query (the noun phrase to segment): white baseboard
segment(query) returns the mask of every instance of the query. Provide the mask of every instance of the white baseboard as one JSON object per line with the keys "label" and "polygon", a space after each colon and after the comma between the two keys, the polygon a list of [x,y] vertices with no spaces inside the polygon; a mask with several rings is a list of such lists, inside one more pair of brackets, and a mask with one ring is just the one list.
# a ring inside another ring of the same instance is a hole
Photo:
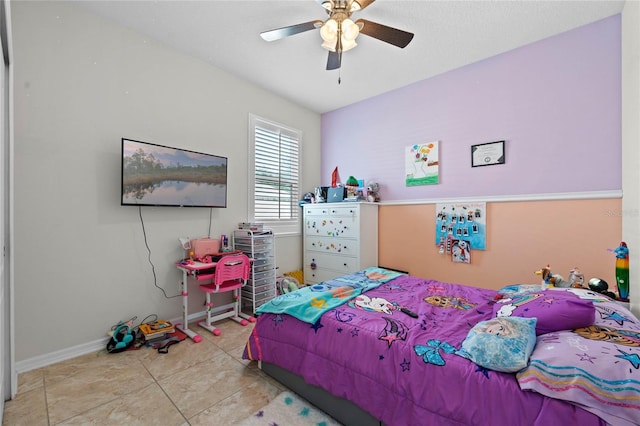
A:
{"label": "white baseboard", "polygon": [[[41,355],[24,360],[15,363],[15,369],[17,374],[23,373],[84,355],[106,349],[106,346],[110,338],[106,337],[94,341]],[[191,314],[188,318],[190,322],[203,317],[207,314],[199,313]],[[174,324],[182,324],[182,318],[176,318],[169,320]]]}
{"label": "white baseboard", "polygon": [[108,337],[102,339],[53,352],[41,355],[21,361],[15,362],[15,367],[17,374],[22,373],[70,359],[83,355],[105,349],[109,339]]}

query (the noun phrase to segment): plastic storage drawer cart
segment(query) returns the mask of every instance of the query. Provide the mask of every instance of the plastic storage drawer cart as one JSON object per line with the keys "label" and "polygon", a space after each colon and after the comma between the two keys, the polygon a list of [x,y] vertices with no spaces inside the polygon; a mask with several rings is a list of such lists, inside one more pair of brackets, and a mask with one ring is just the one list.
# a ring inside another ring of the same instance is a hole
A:
{"label": "plastic storage drawer cart", "polygon": [[247,285],[243,287],[241,292],[243,308],[250,308],[251,313],[255,313],[256,309],[276,296],[276,266],[275,245],[274,236],[272,230],[266,229],[256,231],[244,229],[234,230],[233,241],[235,250],[240,250],[253,260]]}

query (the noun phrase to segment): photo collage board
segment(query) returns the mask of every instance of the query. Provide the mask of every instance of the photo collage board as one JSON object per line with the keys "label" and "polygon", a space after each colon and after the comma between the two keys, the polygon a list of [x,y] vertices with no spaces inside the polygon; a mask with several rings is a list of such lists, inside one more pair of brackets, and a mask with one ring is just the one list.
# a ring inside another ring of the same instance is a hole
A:
{"label": "photo collage board", "polygon": [[452,261],[458,263],[471,263],[471,250],[486,250],[486,203],[436,203],[436,244],[439,248],[439,254],[450,255]]}

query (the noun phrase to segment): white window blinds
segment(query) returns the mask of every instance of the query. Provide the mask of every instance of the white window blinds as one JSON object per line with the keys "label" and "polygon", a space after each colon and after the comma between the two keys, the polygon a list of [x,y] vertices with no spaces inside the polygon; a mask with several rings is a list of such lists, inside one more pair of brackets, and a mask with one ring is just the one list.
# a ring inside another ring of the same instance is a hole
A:
{"label": "white window blinds", "polygon": [[256,116],[250,116],[250,155],[251,163],[250,172],[252,176],[249,183],[250,187],[249,214],[253,221],[263,223],[276,231],[287,232],[299,232],[300,208],[298,204],[299,199],[300,177],[299,168],[301,132],[260,118]]}

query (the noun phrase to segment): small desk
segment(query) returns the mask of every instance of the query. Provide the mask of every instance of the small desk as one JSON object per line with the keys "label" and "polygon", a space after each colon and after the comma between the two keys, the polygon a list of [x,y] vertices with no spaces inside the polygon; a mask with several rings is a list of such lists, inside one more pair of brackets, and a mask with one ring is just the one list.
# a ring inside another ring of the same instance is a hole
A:
{"label": "small desk", "polygon": [[[202,337],[189,328],[188,309],[188,279],[191,275],[198,282],[210,280],[214,279],[217,262],[205,263],[193,261],[194,262],[180,261],[175,264],[182,273],[181,291],[183,307],[183,324],[176,324],[176,327],[186,334],[190,338],[197,343],[201,341]],[[226,318],[233,316],[233,310],[222,314],[218,315],[216,320]],[[233,303],[220,306],[219,309],[224,310],[233,307]],[[245,314],[238,314],[242,317],[248,319],[252,322],[256,320]]]}
{"label": "small desk", "polygon": [[202,337],[190,329],[189,330],[188,309],[188,277],[192,275],[197,281],[214,278],[214,273],[217,262],[207,263],[196,262],[190,263],[184,261],[180,261],[175,263],[177,267],[182,273],[181,289],[182,301],[183,321],[182,325],[176,324],[177,327],[196,343],[201,341]]}

